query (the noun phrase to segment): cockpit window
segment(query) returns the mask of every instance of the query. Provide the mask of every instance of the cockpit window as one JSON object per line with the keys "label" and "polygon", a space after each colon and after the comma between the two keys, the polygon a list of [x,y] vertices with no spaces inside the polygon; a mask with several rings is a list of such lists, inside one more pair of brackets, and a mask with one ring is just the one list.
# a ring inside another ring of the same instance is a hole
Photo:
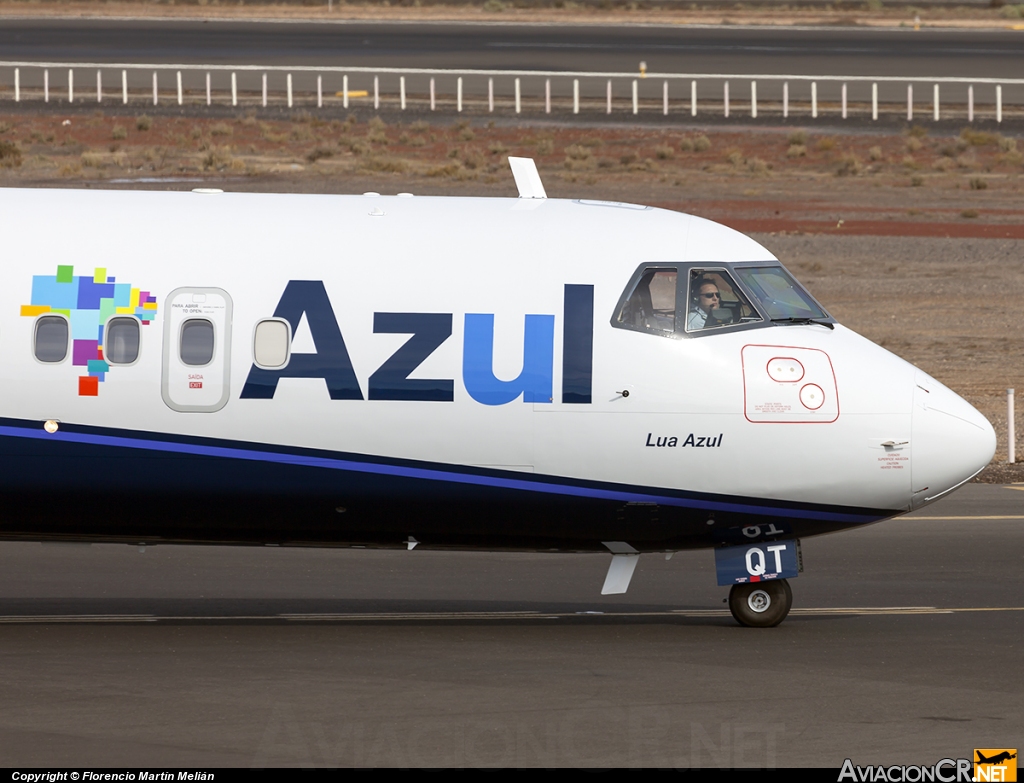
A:
{"label": "cockpit window", "polygon": [[724,269],[704,268],[690,269],[686,318],[686,331],[691,333],[730,325],[755,323],[762,320],[747,298]]}
{"label": "cockpit window", "polygon": [[748,267],[735,269],[736,275],[757,300],[772,321],[782,320],[823,319],[829,318],[813,300],[807,292],[781,267]]}
{"label": "cockpit window", "polygon": [[677,277],[677,269],[658,267],[644,270],[629,296],[625,300],[616,319],[618,323],[628,328],[668,335],[674,334],[675,328]]}

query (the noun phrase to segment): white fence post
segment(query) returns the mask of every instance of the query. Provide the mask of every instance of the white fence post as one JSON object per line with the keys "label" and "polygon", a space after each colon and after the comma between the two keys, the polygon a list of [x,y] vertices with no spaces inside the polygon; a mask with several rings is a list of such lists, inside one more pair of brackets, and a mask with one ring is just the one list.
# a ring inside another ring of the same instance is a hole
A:
{"label": "white fence post", "polygon": [[232,72],[231,77],[231,84],[232,106],[237,106],[237,77],[235,72]]}
{"label": "white fence post", "polygon": [[127,76],[126,70],[122,70],[122,100],[125,105],[128,103]]}
{"label": "white fence post", "polygon": [[515,113],[518,114],[521,112],[521,85],[520,78],[516,76],[515,83]]}
{"label": "white fence post", "polygon": [[379,95],[379,77],[375,75],[374,80],[374,109],[377,110],[379,109],[380,100]]}
{"label": "white fence post", "polygon": [[20,102],[20,68],[15,68],[14,76],[15,88],[15,102]]}
{"label": "white fence post", "polygon": [[49,102],[49,78],[48,69],[44,69],[44,102]]}
{"label": "white fence post", "polygon": [[663,83],[663,115],[668,117],[669,111],[669,91],[668,82],[666,79]]}
{"label": "white fence post", "polygon": [[97,69],[97,78],[96,82],[97,86],[97,103],[102,103],[102,71]]}
{"label": "white fence post", "polygon": [[[317,107],[322,108],[323,104],[322,75],[318,74],[317,77]],[[404,110],[404,76],[403,79],[403,84],[402,107]]]}
{"label": "white fence post", "polygon": [[158,101],[158,75],[155,70],[153,73],[152,85],[153,101],[153,106],[157,105]]}
{"label": "white fence post", "polygon": [[[288,108],[292,108],[293,104],[293,91],[292,74],[288,73],[286,76],[286,82],[287,102]],[[376,107],[376,94],[375,96],[375,109]]]}
{"label": "white fence post", "polygon": [[[346,73],[343,77],[343,88],[342,92],[343,100],[343,108],[347,109],[349,105],[348,75]],[[433,108],[433,79],[431,79],[431,108]]]}
{"label": "white fence post", "polygon": [[729,102],[729,83],[727,80],[724,84],[723,94],[724,106],[724,117],[727,118],[729,117],[729,108],[730,110]]}
{"label": "white fence post", "polygon": [[262,107],[266,108],[268,99],[268,77],[266,73],[262,73]]}
{"label": "white fence post", "polygon": [[1011,464],[1015,463],[1015,407],[1014,403],[1015,393],[1013,388],[1007,389],[1007,433],[1008,455],[1007,461]]}
{"label": "white fence post", "polygon": [[872,120],[877,122],[878,116],[878,88],[877,83],[872,83]]}
{"label": "white fence post", "polygon": [[546,79],[545,84],[545,113],[550,115],[551,109],[551,86],[550,79]]}
{"label": "white fence post", "polygon": [[211,84],[211,74],[207,71],[205,75],[206,97],[206,102],[207,106],[210,106],[212,101]]}
{"label": "white fence post", "polygon": [[913,88],[912,84],[908,84],[907,89],[907,120],[910,121],[913,119]]}
{"label": "white fence post", "polygon": [[847,119],[848,112],[847,111],[848,104],[847,99],[848,95],[847,90],[847,84],[843,82],[841,92],[841,115],[843,120]]}
{"label": "white fence post", "polygon": [[488,78],[488,108],[489,112],[493,113],[494,109],[494,84],[493,77]]}
{"label": "white fence post", "polygon": [[68,89],[69,103],[73,103],[74,97],[74,87],[73,70],[69,68],[68,75]]}
{"label": "white fence post", "polygon": [[573,87],[573,114],[579,114],[579,80],[574,78]]}
{"label": "white fence post", "polygon": [[812,82],[811,85],[812,116],[812,118],[817,118],[818,114],[817,87],[816,82]]}
{"label": "white fence post", "polygon": [[788,82],[784,82],[783,87],[783,117],[788,119],[789,111],[789,91]]}
{"label": "white fence post", "polygon": [[430,101],[430,108],[433,112],[436,108],[436,101],[435,78],[431,77],[429,85]]}
{"label": "white fence post", "polygon": [[996,85],[996,119],[998,123],[1002,123],[1002,89],[1001,85]]}
{"label": "white fence post", "polygon": [[459,76],[457,80],[457,111],[462,113],[463,107],[463,77]]}
{"label": "white fence post", "polygon": [[182,76],[180,71],[177,71],[176,77],[177,95],[177,102],[179,106],[183,104],[183,97]]}
{"label": "white fence post", "polygon": [[756,81],[751,81],[751,117],[756,119],[757,115],[757,96]]}
{"label": "white fence post", "polygon": [[632,83],[632,111],[634,115],[638,114],[638,81],[634,79]]}
{"label": "white fence post", "polygon": [[697,84],[696,80],[691,80],[691,116],[697,116]]}
{"label": "white fence post", "polygon": [[406,110],[406,87],[405,76],[400,76],[400,108],[402,111]]}
{"label": "white fence post", "polygon": [[612,114],[612,82],[610,79],[607,81],[606,96],[606,114]]}
{"label": "white fence post", "polygon": [[968,121],[973,123],[974,119],[974,96],[973,85],[970,85],[968,89]]}
{"label": "white fence post", "polygon": [[933,121],[938,122],[940,118],[940,87],[938,83],[933,86]]}

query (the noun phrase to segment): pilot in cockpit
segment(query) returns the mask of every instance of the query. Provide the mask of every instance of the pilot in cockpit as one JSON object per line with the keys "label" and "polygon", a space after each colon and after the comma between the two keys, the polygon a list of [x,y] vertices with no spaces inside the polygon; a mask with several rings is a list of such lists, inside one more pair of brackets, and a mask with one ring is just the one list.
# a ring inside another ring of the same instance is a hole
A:
{"label": "pilot in cockpit", "polygon": [[690,311],[687,317],[687,330],[695,330],[705,328],[709,312],[721,308],[721,295],[717,284],[714,280],[705,277],[695,283],[692,288],[694,292],[690,305]]}

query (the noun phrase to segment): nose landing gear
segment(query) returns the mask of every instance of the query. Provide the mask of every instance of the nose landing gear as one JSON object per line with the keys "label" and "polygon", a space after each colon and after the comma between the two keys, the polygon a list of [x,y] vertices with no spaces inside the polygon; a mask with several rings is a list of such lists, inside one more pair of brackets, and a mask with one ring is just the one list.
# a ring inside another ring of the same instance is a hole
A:
{"label": "nose landing gear", "polygon": [[787,616],[792,605],[792,592],[786,578],[753,583],[736,584],[731,587],[728,602],[731,613],[739,624],[750,627],[774,627],[781,623]]}

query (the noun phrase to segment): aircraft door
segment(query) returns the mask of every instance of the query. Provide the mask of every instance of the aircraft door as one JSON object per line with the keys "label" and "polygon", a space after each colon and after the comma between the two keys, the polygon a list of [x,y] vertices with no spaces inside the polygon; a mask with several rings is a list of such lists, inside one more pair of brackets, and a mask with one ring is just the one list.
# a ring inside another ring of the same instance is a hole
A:
{"label": "aircraft door", "polygon": [[220,288],[178,288],[168,296],[164,324],[162,398],[171,409],[181,412],[214,412],[226,406],[230,391],[230,358],[232,303],[230,296]]}

